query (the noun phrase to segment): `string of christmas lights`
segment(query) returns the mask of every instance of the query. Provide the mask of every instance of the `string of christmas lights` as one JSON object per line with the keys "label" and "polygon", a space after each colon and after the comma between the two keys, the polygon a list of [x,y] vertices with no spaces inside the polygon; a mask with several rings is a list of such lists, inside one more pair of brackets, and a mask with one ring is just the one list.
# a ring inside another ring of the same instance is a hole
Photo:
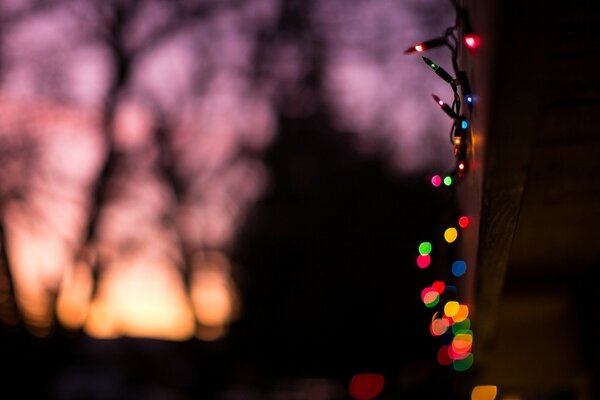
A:
{"label": "string of christmas lights", "polygon": [[[470,117],[474,104],[474,97],[466,73],[459,68],[458,55],[460,42],[464,45],[469,54],[474,55],[481,42],[480,38],[474,33],[466,10],[453,1],[456,9],[456,21],[454,26],[446,29],[442,36],[427,40],[406,49],[405,54],[421,53],[434,48],[445,46],[450,50],[454,77],[437,63],[423,56],[423,61],[442,79],[449,84],[453,94],[453,100],[450,105],[436,95],[431,95],[440,108],[452,121],[450,136],[456,163],[454,170],[445,176],[436,175],[431,178],[431,184],[436,187],[451,187],[462,177],[467,168],[467,149],[470,141],[471,131]],[[466,371],[473,365],[474,357],[472,353],[473,337],[469,315],[470,310],[468,305],[459,303],[456,285],[448,285],[442,280],[435,280],[432,285],[423,289],[421,293],[421,300],[428,309],[441,308],[433,313],[429,329],[432,336],[441,338],[443,343],[437,352],[437,360],[440,365],[449,366],[456,372]],[[460,230],[468,229],[470,222],[468,216],[461,216],[457,221],[457,226],[449,226],[443,233],[444,241],[449,245],[456,243]],[[417,265],[421,270],[431,266],[433,246],[431,242],[422,242],[418,247]],[[467,270],[467,263],[459,259],[453,261],[450,267],[451,274],[457,279],[463,276]],[[469,117],[460,111],[463,99],[469,112]],[[462,34],[462,42],[457,39]]]}
{"label": "string of christmas lights", "polygon": [[[454,2],[456,10],[456,21],[454,26],[447,28],[442,36],[427,40],[412,46],[405,50],[404,54],[422,53],[434,48],[447,47],[450,51],[454,77],[437,63],[422,55],[423,61],[443,80],[450,85],[453,93],[453,100],[451,105],[444,102],[441,98],[434,94],[431,95],[441,108],[453,121],[450,133],[450,140],[453,146],[456,163],[455,169],[442,180],[437,178],[431,183],[438,188],[443,182],[445,186],[451,186],[461,178],[468,166],[466,154],[468,144],[470,140],[470,124],[467,116],[460,113],[463,100],[471,114],[474,103],[474,96],[466,73],[459,68],[458,58],[459,52],[459,46],[461,42],[470,54],[474,55],[481,43],[481,39],[474,33],[467,11]],[[458,35],[462,32],[463,41],[458,41]],[[459,87],[462,95],[459,94]]]}

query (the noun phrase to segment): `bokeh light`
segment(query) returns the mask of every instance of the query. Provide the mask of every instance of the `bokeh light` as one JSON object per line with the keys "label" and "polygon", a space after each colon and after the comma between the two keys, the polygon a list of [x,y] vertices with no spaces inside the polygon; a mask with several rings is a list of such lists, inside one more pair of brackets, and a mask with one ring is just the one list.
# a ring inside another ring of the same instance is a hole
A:
{"label": "bokeh light", "polygon": [[437,359],[439,364],[445,366],[451,365],[454,361],[449,357],[448,350],[449,346],[441,346],[437,354]]}
{"label": "bokeh light", "polygon": [[435,306],[439,303],[440,298],[439,293],[434,290],[430,288],[431,290],[426,293],[423,297],[423,301],[426,306],[426,307],[431,308]]}
{"label": "bokeh light", "polygon": [[467,353],[471,350],[473,342],[473,338],[472,334],[468,333],[461,333],[456,335],[452,341],[451,346],[452,350],[455,355],[461,355]]}
{"label": "bokeh light", "polygon": [[453,326],[452,325],[452,330],[455,335],[461,333],[468,333],[466,332],[470,330],[471,323],[469,318],[466,318],[466,319],[460,322],[455,322]]}
{"label": "bokeh light", "polygon": [[430,254],[432,250],[432,246],[430,242],[422,242],[419,246],[418,250],[421,256],[422,255],[428,255]]}
{"label": "bokeh light", "polygon": [[453,180],[450,176],[446,176],[443,180],[444,185],[449,187],[450,186],[452,185],[453,181]]}
{"label": "bokeh light", "polygon": [[431,257],[428,255],[419,255],[417,258],[417,263],[418,267],[422,269],[426,268],[430,265],[431,261]]}
{"label": "bokeh light", "polygon": [[456,323],[463,322],[469,315],[469,307],[466,305],[463,304],[459,305],[458,310],[454,316],[452,316],[453,321]]}
{"label": "bokeh light", "polygon": [[452,273],[455,277],[459,277],[463,275],[466,271],[467,267],[465,261],[460,260],[456,260],[452,265],[451,270],[452,268]]}
{"label": "bokeh light", "polygon": [[446,333],[450,327],[449,322],[447,319],[443,318],[436,318],[431,322],[430,327],[430,332],[432,336],[440,336]]}
{"label": "bokeh light", "polygon": [[379,374],[357,374],[352,377],[349,386],[349,392],[352,397],[358,400],[369,400],[375,398],[383,390],[384,384],[384,377]]}
{"label": "bokeh light", "polygon": [[474,387],[471,393],[471,400],[495,400],[497,393],[497,386],[493,385],[480,385]]}
{"label": "bokeh light", "polygon": [[464,35],[464,42],[468,49],[472,50],[476,50],[479,46],[481,42],[481,38],[479,36],[472,33],[471,33]]}
{"label": "bokeh light", "polygon": [[440,295],[445,291],[445,283],[442,281],[436,281],[432,284],[432,288],[437,291]]}
{"label": "bokeh light", "polygon": [[459,226],[464,229],[468,227],[470,222],[468,217],[466,216],[461,216],[458,221]]}
{"label": "bokeh light", "polygon": [[448,356],[453,360],[460,360],[465,358],[471,353],[469,352],[456,352],[452,346],[452,344],[451,343],[448,347]]}
{"label": "bokeh light", "polygon": [[437,295],[439,295],[437,291],[431,287],[427,287],[423,289],[421,293],[421,300],[425,303],[427,303],[426,299],[430,299],[433,297],[428,297],[428,293],[433,292]]}
{"label": "bokeh light", "polygon": [[442,315],[442,318],[448,321],[449,326],[453,326],[454,324],[454,323],[453,319],[446,316],[447,315]]}
{"label": "bokeh light", "polygon": [[452,243],[457,239],[458,235],[458,231],[453,227],[449,227],[444,233],[444,239],[445,239],[447,243]]}
{"label": "bokeh light", "polygon": [[456,360],[453,360],[452,365],[454,370],[458,372],[462,372],[467,370],[472,366],[474,361],[474,357],[473,354],[469,353],[465,358]]}
{"label": "bokeh light", "polygon": [[431,182],[433,186],[437,187],[441,186],[442,182],[442,178],[438,175],[434,175],[431,179]]}
{"label": "bokeh light", "polygon": [[449,301],[445,304],[444,309],[444,313],[447,317],[451,318],[455,316],[458,313],[460,305],[457,301]]}

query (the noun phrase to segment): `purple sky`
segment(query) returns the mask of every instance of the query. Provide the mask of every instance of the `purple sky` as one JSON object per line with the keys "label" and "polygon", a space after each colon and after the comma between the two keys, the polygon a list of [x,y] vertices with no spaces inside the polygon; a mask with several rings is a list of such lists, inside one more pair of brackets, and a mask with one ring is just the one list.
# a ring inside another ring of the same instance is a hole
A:
{"label": "purple sky", "polygon": [[[105,205],[92,253],[101,260],[100,282],[95,297],[91,298],[91,268],[73,261],[81,246],[81,236],[90,207],[89,190],[101,168],[107,149],[103,144],[102,116],[107,93],[116,73],[106,29],[107,3],[59,1],[43,7],[27,0],[13,0],[0,3],[2,31],[0,90],[0,139],[14,156],[10,173],[0,175],[4,188],[20,187],[26,201],[2,201],[2,217],[7,234],[7,247],[19,306],[29,324],[44,330],[54,309],[47,291],[60,290],[58,316],[66,325],[86,327],[87,333],[104,338],[122,334],[180,339],[194,334],[194,318],[200,319],[207,298],[186,293],[177,265],[181,263],[179,243],[191,243],[198,248],[226,249],[247,212],[269,184],[269,174],[259,156],[278,132],[276,108],[283,91],[301,94],[287,112],[302,115],[316,106],[300,82],[310,68],[311,47],[284,35],[277,37],[262,61],[267,72],[257,79],[253,75],[258,50],[257,33],[275,31],[281,8],[278,0],[209,1],[203,18],[182,18],[170,1],[142,1],[123,30],[123,47],[131,56],[129,78],[118,93],[112,127],[114,147],[128,154],[128,165],[113,182],[120,193]],[[431,92],[450,100],[451,90],[425,66],[418,56],[404,56],[402,52],[407,46],[441,34],[454,18],[449,2],[440,0],[370,1],[329,0],[317,2],[309,18],[314,36],[327,49],[321,57],[324,81],[319,89],[338,129],[356,136],[358,149],[366,154],[375,149],[385,148],[391,168],[401,174],[445,170],[453,162],[447,141],[449,119],[432,103]],[[160,118],[167,120],[178,171],[186,176],[187,192],[180,200],[154,170],[159,153],[151,138]],[[216,268],[202,256],[192,267],[197,276],[211,276],[218,288],[213,301],[235,301],[235,291],[228,279],[229,267]],[[448,68],[449,55],[445,49],[432,51],[430,57]],[[175,225],[160,224],[160,216],[174,212]],[[34,150],[19,153],[10,148],[21,143]],[[255,156],[239,156],[240,148],[253,148]],[[180,2],[184,10],[193,2]],[[195,279],[204,289],[208,283]]]}

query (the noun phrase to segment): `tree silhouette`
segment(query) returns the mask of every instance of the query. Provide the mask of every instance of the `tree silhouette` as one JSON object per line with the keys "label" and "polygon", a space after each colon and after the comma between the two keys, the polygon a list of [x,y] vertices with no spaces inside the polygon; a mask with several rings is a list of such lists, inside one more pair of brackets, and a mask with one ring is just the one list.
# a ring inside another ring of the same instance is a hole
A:
{"label": "tree silhouette", "polygon": [[[350,314],[309,313],[324,301],[332,307],[354,304],[363,316],[383,298],[388,305],[366,319],[384,318],[408,294],[392,295],[391,281],[407,276],[388,272],[394,262],[394,234],[408,242],[407,233],[397,229],[398,218],[410,218],[402,207],[419,207],[407,196],[426,196],[413,178],[400,186],[401,177],[451,166],[452,154],[448,151],[444,116],[429,105],[430,99],[412,96],[429,88],[442,96],[446,87],[398,51],[438,27],[440,19],[452,18],[451,7],[433,1],[395,2],[270,0],[214,1],[67,0],[50,2],[3,2],[0,7],[0,318],[8,326],[22,325],[38,336],[63,327],[99,338],[127,336],[182,340],[195,336],[207,341],[226,337],[227,326],[245,312],[267,327],[273,315],[281,316],[273,330],[262,330],[244,318],[237,327],[250,335],[237,346],[258,348],[241,352],[252,359],[261,348],[279,366],[281,355],[318,357],[319,339],[331,344],[329,359],[369,329],[362,327],[336,344],[335,337],[346,325],[333,326]],[[295,314],[324,326],[326,339],[312,332],[299,347],[285,343],[280,352],[267,348],[272,335],[294,336]],[[385,294],[364,302],[349,292],[363,283],[376,287],[380,277],[388,277]],[[367,348],[360,348],[345,370],[374,362]],[[339,300],[335,297],[335,280],[344,274],[344,262],[353,267]],[[362,280],[359,264],[373,261],[376,273]],[[365,204],[373,204],[372,219],[364,214],[352,221]],[[385,218],[393,200],[400,203],[393,219]],[[382,226],[381,232],[365,235],[360,228]],[[361,243],[379,249],[370,255],[360,250]],[[322,277],[321,286],[313,290],[314,275]],[[291,273],[277,256],[290,260]],[[305,311],[295,295],[307,298]],[[279,307],[297,307],[287,316]],[[328,247],[322,253],[314,249],[322,243]],[[281,367],[293,374],[293,364]]]}

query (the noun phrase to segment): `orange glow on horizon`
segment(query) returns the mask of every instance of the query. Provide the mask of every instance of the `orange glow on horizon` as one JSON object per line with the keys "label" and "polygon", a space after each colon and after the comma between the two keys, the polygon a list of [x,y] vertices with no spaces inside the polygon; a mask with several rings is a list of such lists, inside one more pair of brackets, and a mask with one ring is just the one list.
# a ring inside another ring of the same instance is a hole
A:
{"label": "orange glow on horizon", "polygon": [[84,324],[89,308],[92,293],[93,279],[89,265],[80,263],[67,273],[59,292],[56,305],[56,311],[59,321],[66,327],[72,329],[80,328]]}
{"label": "orange glow on horizon", "polygon": [[[192,277],[191,294],[192,303],[196,317],[201,327],[214,329],[217,328],[221,329],[229,323],[236,316],[238,305],[238,298],[233,283],[230,278],[230,274],[231,266],[224,254],[217,252],[210,252],[203,254],[199,254],[197,258],[198,264]],[[207,329],[201,329],[198,333],[198,337],[204,338],[208,337],[208,340],[214,340],[212,335],[207,333]]]}
{"label": "orange glow on horizon", "polygon": [[97,338],[111,338],[120,336],[143,337],[178,341],[189,339],[195,332],[193,315],[178,272],[164,264],[140,260],[132,260],[128,263],[120,262],[110,266],[100,281],[97,298],[91,304],[88,317],[84,326],[85,333]]}

